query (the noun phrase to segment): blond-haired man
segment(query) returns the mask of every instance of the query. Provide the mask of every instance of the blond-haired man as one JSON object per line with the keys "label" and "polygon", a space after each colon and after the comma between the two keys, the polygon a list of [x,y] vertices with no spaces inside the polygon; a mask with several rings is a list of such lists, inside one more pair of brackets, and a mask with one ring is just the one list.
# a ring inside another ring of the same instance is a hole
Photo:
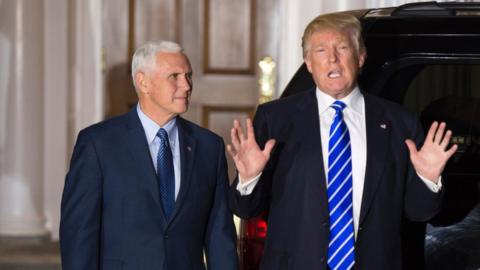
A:
{"label": "blond-haired man", "polygon": [[236,120],[231,132],[232,142],[228,149],[234,160],[239,174],[230,191],[230,203],[234,212],[245,219],[268,209],[268,229],[264,255],[261,265],[262,270],[287,269],[331,269],[402,270],[401,237],[401,225],[403,215],[414,221],[425,221],[437,213],[443,192],[440,175],[446,162],[455,151],[457,146],[446,149],[452,132],[445,130],[445,124],[433,123],[424,141],[421,126],[415,115],[408,112],[399,105],[362,92],[357,85],[357,77],[366,59],[366,51],[362,40],[360,22],[352,15],[339,13],[318,16],[305,29],[302,42],[304,61],[316,84],[315,88],[293,96],[259,106],[253,124],[248,119],[246,134]]}

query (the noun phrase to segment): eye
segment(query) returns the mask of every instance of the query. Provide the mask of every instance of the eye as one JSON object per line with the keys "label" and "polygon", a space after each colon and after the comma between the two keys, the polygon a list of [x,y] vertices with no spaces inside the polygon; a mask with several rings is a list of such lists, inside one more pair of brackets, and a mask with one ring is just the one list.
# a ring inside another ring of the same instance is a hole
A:
{"label": "eye", "polygon": [[173,73],[171,74],[167,77],[171,80],[175,80],[176,81],[177,80],[179,75],[181,74],[179,73]]}
{"label": "eye", "polygon": [[185,74],[187,75],[186,76],[187,80],[192,81],[193,73],[194,72],[189,72]]}

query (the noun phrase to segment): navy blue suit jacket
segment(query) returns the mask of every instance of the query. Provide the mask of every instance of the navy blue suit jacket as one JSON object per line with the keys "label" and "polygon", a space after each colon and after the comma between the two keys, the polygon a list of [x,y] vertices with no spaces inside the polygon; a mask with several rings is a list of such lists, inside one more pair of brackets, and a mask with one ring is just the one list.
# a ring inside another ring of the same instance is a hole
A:
{"label": "navy blue suit jacket", "polygon": [[64,270],[178,270],[205,269],[203,251],[205,250],[208,268],[216,270],[237,269],[238,265],[235,242],[235,232],[231,214],[227,205],[228,180],[223,141],[220,137],[209,131],[178,117],[177,122],[179,134],[181,169],[181,186],[171,218],[167,221],[163,214],[159,194],[156,175],[144,131],[135,108],[127,114],[96,124],[81,131],[78,136],[71,161],[70,169],[67,175],[62,200],[60,234],[62,265]]}
{"label": "navy blue suit jacket", "polygon": [[[251,194],[247,196],[241,196],[236,189],[237,179],[230,188],[230,203],[234,212],[244,218],[252,217],[264,210],[268,210],[268,226],[266,244],[261,266],[262,270],[295,269],[307,270],[311,269],[320,270],[325,269],[329,235],[329,219],[325,173],[322,157],[318,107],[314,88],[293,96],[275,101],[259,106],[254,121],[256,139],[262,147],[268,139],[274,138],[277,142],[269,162],[264,170],[261,178]],[[355,269],[376,270],[394,270],[402,268],[401,240],[403,216],[419,222],[426,220],[436,213],[441,201],[442,193],[432,193],[413,170],[404,140],[411,137],[419,145],[423,140],[423,131],[415,115],[404,110],[401,106],[364,93],[366,117],[367,151],[366,171],[359,223],[359,229],[355,245]]]}

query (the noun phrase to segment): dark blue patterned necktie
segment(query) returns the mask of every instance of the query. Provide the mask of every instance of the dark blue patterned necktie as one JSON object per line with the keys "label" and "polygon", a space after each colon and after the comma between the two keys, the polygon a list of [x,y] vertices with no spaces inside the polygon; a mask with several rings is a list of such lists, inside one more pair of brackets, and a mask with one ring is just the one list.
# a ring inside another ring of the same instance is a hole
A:
{"label": "dark blue patterned necktie", "polygon": [[342,101],[335,101],[331,106],[336,112],[330,129],[328,153],[328,173],[327,188],[330,222],[330,235],[328,253],[328,265],[333,270],[347,270],[352,268],[355,262],[354,255],[354,236],[353,213],[352,190],[352,168],[350,138],[347,126],[343,119],[342,111],[346,106]]}
{"label": "dark blue patterned necktie", "polygon": [[172,153],[170,146],[167,132],[162,128],[160,128],[156,135],[160,138],[160,145],[159,150],[157,156],[157,175],[159,187],[159,191],[161,199],[164,212],[167,219],[169,219],[174,206],[175,200],[175,180]]}

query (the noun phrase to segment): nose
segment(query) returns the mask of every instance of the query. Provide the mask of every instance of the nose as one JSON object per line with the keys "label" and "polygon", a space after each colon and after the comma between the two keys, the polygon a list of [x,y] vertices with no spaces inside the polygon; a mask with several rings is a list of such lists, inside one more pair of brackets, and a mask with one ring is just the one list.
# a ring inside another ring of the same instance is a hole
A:
{"label": "nose", "polygon": [[190,75],[188,73],[184,73],[180,75],[178,80],[177,81],[177,87],[181,89],[187,90],[187,91],[191,89],[192,85],[192,83]]}
{"label": "nose", "polygon": [[328,57],[329,62],[334,63],[336,63],[338,60],[338,51],[336,49],[332,49],[329,54]]}

